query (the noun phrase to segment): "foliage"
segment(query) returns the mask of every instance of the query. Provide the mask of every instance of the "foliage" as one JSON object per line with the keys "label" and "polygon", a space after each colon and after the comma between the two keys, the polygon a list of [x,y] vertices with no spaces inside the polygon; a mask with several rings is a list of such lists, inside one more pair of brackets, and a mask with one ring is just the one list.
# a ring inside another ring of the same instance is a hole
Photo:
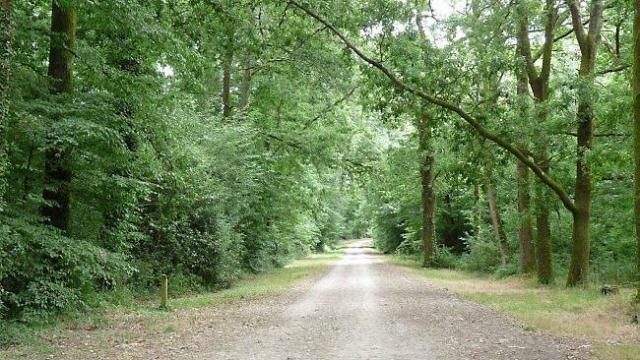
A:
{"label": "foliage", "polygon": [[[227,288],[245,272],[264,272],[313,251],[322,251],[335,245],[337,240],[367,231],[360,215],[359,186],[352,179],[374,153],[370,144],[350,140],[367,127],[358,121],[358,108],[340,99],[347,91],[350,59],[334,48],[321,48],[322,39],[300,40],[307,28],[294,22],[285,28],[276,26],[281,7],[271,4],[193,1],[64,2],[60,5],[77,13],[76,47],[70,50],[74,92],[62,95],[49,93],[49,48],[58,40],[49,36],[51,3],[37,0],[14,2],[12,18],[15,28],[6,132],[7,182],[11,190],[4,195],[0,248],[0,318],[25,321],[47,320],[52,315],[94,307],[97,294],[109,291],[126,293],[130,287],[144,294],[154,291],[160,274],[169,274],[175,291]],[[45,225],[41,208],[54,205],[43,200],[42,191],[60,186],[44,175],[51,152],[64,157],[63,165],[72,175],[69,184],[71,221],[68,230]],[[230,90],[232,116],[222,113],[218,95]],[[217,80],[226,70],[231,72],[229,88]],[[230,51],[231,60],[221,56]]]}
{"label": "foliage", "polygon": [[[579,48],[573,36],[560,36],[554,44],[548,99],[537,103],[516,89],[524,63],[516,48],[522,14],[512,7],[527,4],[529,30],[544,29],[545,9],[541,1],[514,2],[478,0],[456,3],[445,17],[425,1],[301,1],[343,34],[342,40],[292,2],[170,0],[94,2],[64,1],[54,3],[77,13],[76,42],[66,52],[74,91],[61,94],[51,91],[50,50],[61,41],[50,30],[51,1],[14,1],[10,25],[1,24],[9,45],[8,86],[4,86],[0,147],[0,222],[0,319],[35,320],[93,305],[92,299],[106,291],[153,293],[160,274],[168,274],[179,291],[228,288],[245,273],[267,272],[309,252],[330,249],[341,239],[371,235],[382,252],[417,256],[423,252],[423,188],[429,180],[435,191],[435,252],[430,265],[506,275],[516,271],[523,214],[518,208],[519,185],[515,158],[486,139],[516,146],[536,167],[549,160],[549,175],[573,202],[578,166],[587,157],[592,165],[591,280],[631,283],[634,273],[631,177],[630,97],[627,66],[631,58],[628,4],[614,1],[605,11],[605,23],[592,86],[577,76]],[[544,185],[529,171],[531,205],[525,213],[542,217],[542,204],[548,205],[555,272],[567,272],[573,250],[570,232],[573,217],[556,198],[534,190]],[[597,119],[593,148],[576,156],[577,100],[588,99]],[[344,39],[409,87],[434,96],[460,109],[457,114],[389,82],[385,74],[357,61]],[[51,191],[70,194],[70,225],[56,228],[42,209],[67,206],[42,195]],[[467,127],[458,115],[463,111],[476,121],[475,130]],[[436,160],[426,181],[424,167],[430,155]],[[533,51],[540,51],[542,37],[531,37]],[[558,23],[557,36],[568,29],[568,18]],[[478,136],[477,127],[487,128],[495,137]],[[541,160],[535,150],[543,143],[547,156]],[[52,177],[58,166],[69,176]]]}

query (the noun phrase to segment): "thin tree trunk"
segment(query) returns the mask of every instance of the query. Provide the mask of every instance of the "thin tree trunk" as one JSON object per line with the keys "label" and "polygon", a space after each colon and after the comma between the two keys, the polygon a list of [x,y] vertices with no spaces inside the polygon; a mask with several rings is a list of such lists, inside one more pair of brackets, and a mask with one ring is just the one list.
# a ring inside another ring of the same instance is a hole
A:
{"label": "thin tree trunk", "polygon": [[[533,242],[533,228],[531,206],[530,186],[529,179],[529,170],[525,164],[521,161],[517,159],[516,168],[517,198],[518,200],[518,213],[520,221],[518,232],[519,250],[520,258],[519,269],[521,273],[530,273],[536,270],[535,248]],[[527,73],[523,68],[516,71],[517,81],[517,91],[519,107],[519,114],[524,119],[528,118],[529,114],[528,108],[529,88]],[[529,148],[528,140],[524,140],[519,146],[525,151]],[[517,45],[521,47],[520,40]],[[517,52],[522,53],[521,48]]]}
{"label": "thin tree trunk", "polygon": [[252,76],[252,72],[250,67],[251,65],[249,56],[245,56],[243,63],[243,67],[242,79],[240,89],[240,94],[239,103],[238,103],[240,111],[245,111],[249,104],[250,96],[251,84]]}
{"label": "thin tree trunk", "polygon": [[232,113],[231,99],[230,97],[231,75],[231,66],[230,62],[225,62],[223,66],[223,82],[222,99],[223,113],[223,117],[226,118],[230,117]]}
{"label": "thin tree trunk", "polygon": [[230,35],[225,51],[224,61],[223,66],[222,89],[221,99],[222,98],[223,117],[227,118],[231,116],[233,111],[231,101],[231,78],[233,59],[234,55],[232,39],[232,35]]}
{"label": "thin tree trunk", "polygon": [[518,236],[520,251],[520,271],[523,273],[532,273],[536,268],[535,249],[533,245],[533,233],[530,206],[529,169],[521,161],[517,161],[517,182],[518,212],[520,219],[520,226],[518,232]]}
{"label": "thin tree trunk", "polygon": [[[0,0],[0,85],[0,131],[3,135],[6,125],[6,117],[8,110],[8,104],[7,100],[9,88],[11,56],[12,52],[12,38],[13,34],[12,23],[12,4],[11,0]],[[4,136],[0,140],[0,153],[4,147]]]}
{"label": "thin tree trunk", "polygon": [[[64,7],[57,1],[53,1],[51,24],[51,40],[48,73],[51,82],[50,91],[52,95],[73,94],[73,88],[72,64],[74,55],[76,28],[76,14],[72,8]],[[69,230],[70,214],[70,182],[72,178],[72,173],[69,167],[69,150],[51,148],[46,151],[45,158],[45,187],[43,191],[43,197],[48,203],[42,207],[42,214],[48,223],[64,231]]]}
{"label": "thin tree trunk", "polygon": [[423,254],[423,267],[428,267],[434,254],[434,245],[435,223],[434,224],[435,202],[434,177],[433,172],[435,160],[431,142],[431,123],[429,115],[426,110],[422,109],[418,129],[420,138],[419,141],[419,149],[422,156],[421,172],[422,202],[422,232]]}
{"label": "thin tree trunk", "polygon": [[633,93],[634,121],[634,156],[635,164],[634,181],[635,194],[634,198],[635,202],[635,234],[637,245],[637,255],[636,253],[637,269],[636,277],[637,285],[636,304],[640,304],[640,0],[634,0],[635,7],[634,26],[633,30],[634,44]]}
{"label": "thin tree trunk", "polygon": [[12,0],[0,0],[0,95],[0,206],[2,205],[6,188],[6,176],[8,163],[6,157],[5,148],[7,120],[9,102],[8,101],[8,95],[10,83],[10,70],[12,54],[13,35],[12,16]]}
{"label": "thin tree trunk", "polygon": [[473,192],[475,203],[475,207],[473,212],[473,216],[474,234],[476,237],[480,236],[482,229],[483,224],[486,223],[484,218],[484,203],[481,197],[481,185],[478,183],[474,183],[474,187]]}
{"label": "thin tree trunk", "polygon": [[493,182],[491,165],[487,165],[487,172],[485,176],[485,189],[489,206],[489,210],[491,222],[499,247],[501,256],[501,262],[504,267],[506,265],[510,256],[510,252],[506,235],[503,226],[499,208],[498,206],[495,186]]}

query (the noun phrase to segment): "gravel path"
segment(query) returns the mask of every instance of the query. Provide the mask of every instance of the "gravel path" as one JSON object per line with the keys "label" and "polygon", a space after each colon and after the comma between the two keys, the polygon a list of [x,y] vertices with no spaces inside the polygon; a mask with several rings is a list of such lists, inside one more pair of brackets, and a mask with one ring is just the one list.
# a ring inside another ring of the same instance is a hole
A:
{"label": "gravel path", "polygon": [[367,240],[350,244],[343,259],[318,281],[294,290],[286,295],[230,309],[221,315],[223,321],[213,321],[210,326],[190,339],[189,351],[174,353],[174,358],[187,359],[404,359],[502,359],[519,360],[589,359],[587,346],[526,331],[505,316],[476,303],[462,300],[430,285],[427,280],[421,279],[401,268],[384,262]]}
{"label": "gravel path", "polygon": [[48,341],[56,350],[55,355],[18,357],[22,359],[91,360],[181,360],[260,359],[264,360],[339,359],[352,360],[363,359],[408,360],[427,359],[530,360],[589,359],[589,346],[565,339],[558,339],[525,330],[507,317],[482,305],[460,299],[402,268],[385,262],[380,254],[371,248],[370,241],[364,240],[348,244],[345,256],[322,277],[304,281],[282,295],[236,301],[231,303],[195,309],[182,309],[160,316],[155,322],[131,313],[105,329],[78,331],[68,331]]}

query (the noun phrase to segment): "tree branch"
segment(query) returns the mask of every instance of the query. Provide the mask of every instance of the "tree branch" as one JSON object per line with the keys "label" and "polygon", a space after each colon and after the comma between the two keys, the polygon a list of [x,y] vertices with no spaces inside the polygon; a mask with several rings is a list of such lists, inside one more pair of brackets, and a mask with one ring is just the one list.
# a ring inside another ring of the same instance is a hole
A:
{"label": "tree branch", "polygon": [[585,34],[584,27],[582,24],[582,20],[580,11],[579,6],[576,0],[566,0],[566,2],[571,14],[573,31],[575,35],[580,48],[583,54],[586,53]]}
{"label": "tree branch", "polygon": [[631,67],[629,64],[625,64],[617,66],[610,68],[605,69],[597,72],[596,75],[603,75],[611,73],[620,72],[625,70]]}
{"label": "tree branch", "polygon": [[324,25],[336,36],[342,41],[344,45],[357,55],[362,60],[383,73],[390,81],[401,89],[413,94],[435,105],[443,108],[455,113],[470,125],[480,136],[493,142],[516,157],[529,167],[532,171],[541,181],[555,192],[560,199],[566,209],[575,214],[576,210],[573,201],[565,190],[556,182],[533,161],[522,153],[518,148],[482,126],[478,120],[457,106],[406,84],[392,72],[383,65],[369,57],[351,42],[335,27],[318,15],[306,7],[293,0],[288,0],[288,2],[306,14]]}
{"label": "tree branch", "polygon": [[305,130],[309,128],[313,123],[317,121],[324,115],[331,110],[349,99],[357,89],[360,86],[355,86],[342,97],[333,103],[329,105],[326,107],[312,119],[305,124],[302,130]]}
{"label": "tree branch", "polygon": [[557,20],[556,0],[546,0],[547,21],[545,27],[545,40],[542,49],[543,62],[540,74],[541,80],[547,82],[550,76],[552,52],[553,48],[555,28]]}
{"label": "tree branch", "polygon": [[529,24],[527,9],[526,4],[518,3],[517,8],[519,13],[518,32],[518,52],[525,62],[526,71],[529,79],[534,82],[538,78],[538,74],[534,64],[535,61],[532,56],[531,47],[528,30]]}
{"label": "tree branch", "polygon": [[[615,133],[611,132],[613,133],[596,133],[592,135],[595,137],[630,137],[631,135],[632,134],[622,133]],[[575,137],[579,136],[578,135],[578,134],[574,132],[565,132],[562,134]]]}
{"label": "tree branch", "polygon": [[598,39],[600,36],[601,30],[603,23],[603,18],[604,6],[602,0],[593,0],[590,16],[590,20],[588,32],[588,35],[594,43],[597,43]]}

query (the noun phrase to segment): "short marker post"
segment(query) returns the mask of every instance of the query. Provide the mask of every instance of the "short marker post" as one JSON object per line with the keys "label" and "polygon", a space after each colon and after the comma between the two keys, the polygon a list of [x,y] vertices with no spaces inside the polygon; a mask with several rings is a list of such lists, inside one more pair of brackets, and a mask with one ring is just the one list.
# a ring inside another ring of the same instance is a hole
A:
{"label": "short marker post", "polygon": [[163,309],[167,309],[168,299],[168,277],[166,274],[162,274],[161,276],[160,293],[160,308]]}

